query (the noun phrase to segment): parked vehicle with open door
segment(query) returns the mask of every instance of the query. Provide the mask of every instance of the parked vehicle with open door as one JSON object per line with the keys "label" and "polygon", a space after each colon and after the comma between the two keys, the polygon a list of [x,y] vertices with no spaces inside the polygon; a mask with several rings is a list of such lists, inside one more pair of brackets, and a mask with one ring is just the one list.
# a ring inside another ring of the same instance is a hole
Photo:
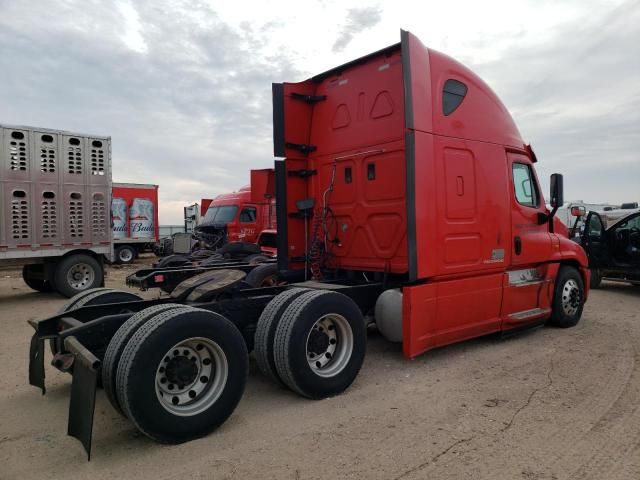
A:
{"label": "parked vehicle with open door", "polygon": [[591,288],[598,288],[602,279],[627,282],[640,286],[640,211],[636,211],[607,226],[606,212],[589,212],[585,222],[585,228],[581,238],[581,243],[587,254],[591,271]]}

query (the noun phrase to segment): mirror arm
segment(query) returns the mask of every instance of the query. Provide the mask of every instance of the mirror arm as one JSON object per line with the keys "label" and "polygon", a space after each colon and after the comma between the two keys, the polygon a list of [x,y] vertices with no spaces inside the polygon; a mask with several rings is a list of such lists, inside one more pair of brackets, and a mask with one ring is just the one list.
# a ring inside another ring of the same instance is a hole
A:
{"label": "mirror arm", "polygon": [[550,233],[554,233],[554,228],[553,219],[559,207],[555,205],[552,209],[548,216],[549,231]]}

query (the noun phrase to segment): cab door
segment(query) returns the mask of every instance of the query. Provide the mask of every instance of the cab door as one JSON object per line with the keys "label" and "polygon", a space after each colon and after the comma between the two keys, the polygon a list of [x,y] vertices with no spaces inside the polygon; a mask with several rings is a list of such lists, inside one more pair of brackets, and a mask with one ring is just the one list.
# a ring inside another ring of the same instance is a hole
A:
{"label": "cab door", "polygon": [[511,262],[513,266],[535,265],[539,263],[548,261],[551,255],[552,242],[547,222],[541,222],[540,218],[548,213],[543,200],[532,163],[525,155],[508,153],[508,160],[512,183],[511,207],[512,227],[512,258]]}
{"label": "cab door", "polygon": [[590,269],[606,267],[609,262],[606,238],[604,224],[600,215],[596,212],[589,212],[586,218],[584,229],[581,239],[581,244],[587,254],[589,261],[589,265]]}
{"label": "cab door", "polygon": [[532,163],[525,154],[507,153],[507,162],[510,178],[511,228],[511,261],[503,278],[503,298],[501,314],[503,330],[508,330],[545,317],[550,313],[550,298],[548,262],[552,254],[552,239],[546,219],[547,210],[543,200]]}

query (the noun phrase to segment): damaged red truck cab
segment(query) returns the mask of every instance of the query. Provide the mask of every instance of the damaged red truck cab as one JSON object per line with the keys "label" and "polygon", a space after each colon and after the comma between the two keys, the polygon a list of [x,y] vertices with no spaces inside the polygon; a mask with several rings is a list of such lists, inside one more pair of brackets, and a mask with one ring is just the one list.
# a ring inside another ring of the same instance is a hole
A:
{"label": "damaged red truck cab", "polygon": [[[314,238],[314,221],[302,222],[304,210],[314,210],[323,220],[325,253],[323,267],[370,277],[400,280],[401,310],[399,324],[405,356],[413,357],[431,348],[490,333],[534,325],[563,315],[573,320],[554,322],[563,326],[578,322],[588,290],[588,261],[580,246],[554,231],[553,214],[546,207],[534,167],[536,159],[532,149],[526,145],[507,109],[496,95],[477,75],[450,57],[425,47],[414,35],[403,31],[400,43],[299,83],[274,84],[274,154],[285,159],[276,162],[278,211],[278,259],[281,270],[309,269],[309,238]],[[562,202],[562,176],[552,176],[552,206]]]}
{"label": "damaged red truck cab", "polygon": [[274,236],[276,223],[275,217],[274,174],[274,169],[255,169],[250,171],[251,183],[241,188],[236,192],[222,194],[209,201],[204,217],[196,231],[206,232],[212,230],[224,229],[224,242],[236,242],[257,243],[261,235],[265,232]]}

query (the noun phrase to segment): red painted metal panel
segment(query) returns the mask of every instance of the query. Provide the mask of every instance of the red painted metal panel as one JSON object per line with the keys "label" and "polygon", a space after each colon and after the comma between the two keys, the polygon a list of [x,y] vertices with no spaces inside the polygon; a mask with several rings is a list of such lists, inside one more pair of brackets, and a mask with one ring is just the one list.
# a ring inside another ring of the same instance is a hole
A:
{"label": "red painted metal panel", "polygon": [[[433,104],[433,133],[440,135],[475,140],[520,148],[524,148],[524,143],[518,130],[510,114],[502,102],[486,83],[466,67],[450,57],[434,50],[429,49],[429,61],[431,68],[431,81]],[[459,80],[468,88],[465,98],[457,109],[448,116],[443,115],[442,100],[444,84],[449,79]]]}
{"label": "red painted metal panel", "polygon": [[403,288],[403,352],[408,358],[412,358],[432,348],[499,331],[501,326],[500,309],[502,294],[502,273],[493,274],[448,280]]}

